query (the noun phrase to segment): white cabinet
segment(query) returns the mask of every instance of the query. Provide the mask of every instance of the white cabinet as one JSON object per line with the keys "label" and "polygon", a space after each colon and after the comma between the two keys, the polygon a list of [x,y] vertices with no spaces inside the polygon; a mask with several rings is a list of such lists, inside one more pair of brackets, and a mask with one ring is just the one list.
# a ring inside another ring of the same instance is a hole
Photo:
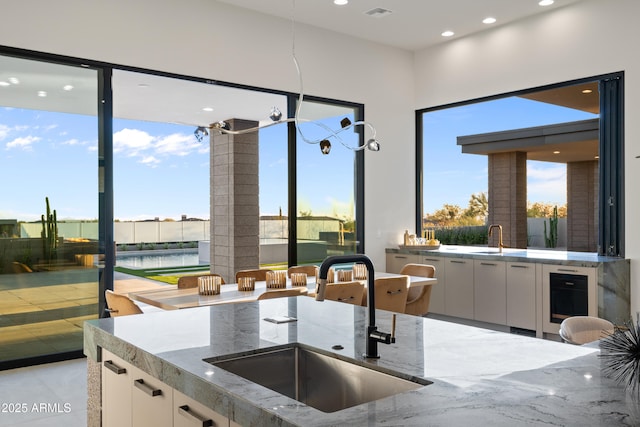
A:
{"label": "white cabinet", "polygon": [[133,378],[132,401],[132,423],[133,427],[142,427],[146,426],[163,427],[173,427],[173,421],[172,409],[173,399],[173,389],[164,383],[139,369],[132,367]]}
{"label": "white cabinet", "polygon": [[536,315],[537,311],[536,296],[536,271],[535,264],[529,263],[508,262],[506,268],[506,285],[507,307],[507,314],[506,325],[531,330],[536,330]]}
{"label": "white cabinet", "polygon": [[238,427],[238,423],[232,422],[226,417],[205,406],[159,380],[119,358],[103,348],[102,353],[102,427],[145,427],[149,426],[158,427],[214,426],[219,427]]}
{"label": "white cabinet", "polygon": [[228,426],[229,422],[227,418],[208,408],[191,398],[174,389],[173,396],[174,403],[173,420],[173,427],[215,426],[217,427],[224,426]]}
{"label": "white cabinet", "polygon": [[403,266],[410,263],[421,263],[421,256],[414,254],[400,254],[390,253],[386,255],[386,272],[393,273],[399,273]]}
{"label": "white cabinet", "polygon": [[435,276],[438,280],[437,284],[432,285],[429,307],[429,313],[445,314],[445,264],[443,258],[430,256],[423,256],[421,262],[422,264],[433,265],[435,268]]}
{"label": "white cabinet", "polygon": [[106,350],[102,350],[102,403],[103,407],[102,416],[102,427],[132,427],[132,413],[131,388],[132,378],[131,365]]}
{"label": "white cabinet", "polygon": [[474,319],[474,277],[473,260],[469,259],[455,258],[446,258],[445,263],[445,314],[451,316],[469,319]]}
{"label": "white cabinet", "polygon": [[473,269],[474,287],[473,291],[474,299],[474,319],[480,321],[502,325],[506,324],[506,287],[505,262],[499,261],[473,260]]}

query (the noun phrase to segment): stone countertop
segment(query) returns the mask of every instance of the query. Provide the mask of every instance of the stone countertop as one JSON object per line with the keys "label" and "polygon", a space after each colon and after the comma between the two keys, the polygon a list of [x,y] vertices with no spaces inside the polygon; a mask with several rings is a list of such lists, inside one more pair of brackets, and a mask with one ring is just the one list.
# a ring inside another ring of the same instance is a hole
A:
{"label": "stone countertop", "polygon": [[[421,317],[397,315],[397,343],[390,345],[379,344],[380,359],[364,361],[361,356],[365,349],[366,308],[330,301],[318,302],[308,297],[296,297],[95,320],[85,322],[85,354],[96,362],[100,360],[98,347],[105,348],[132,364],[242,425],[315,426],[339,425],[502,426],[537,425],[580,426],[608,425],[625,426],[640,425],[640,405],[629,397],[624,388],[602,375],[598,347],[577,346],[523,336],[498,332]],[[202,359],[280,345],[299,343],[348,358],[356,359],[358,363],[400,372],[404,375],[426,378],[434,383],[419,389],[332,413],[324,413],[206,363]],[[381,331],[390,332],[391,313],[377,310],[377,324]],[[282,315],[297,317],[297,322],[274,324],[262,319]],[[337,351],[330,348],[338,343],[345,349]]]}
{"label": "stone countertop", "polygon": [[608,263],[619,262],[628,263],[629,260],[617,257],[602,256],[595,253],[552,250],[534,249],[503,248],[502,254],[494,247],[450,245],[442,245],[437,249],[433,249],[429,250],[418,247],[414,248],[407,246],[395,248],[386,248],[386,253],[429,255],[447,257],[500,260],[506,261],[525,262],[565,265],[570,265],[584,267],[597,267],[603,263]]}

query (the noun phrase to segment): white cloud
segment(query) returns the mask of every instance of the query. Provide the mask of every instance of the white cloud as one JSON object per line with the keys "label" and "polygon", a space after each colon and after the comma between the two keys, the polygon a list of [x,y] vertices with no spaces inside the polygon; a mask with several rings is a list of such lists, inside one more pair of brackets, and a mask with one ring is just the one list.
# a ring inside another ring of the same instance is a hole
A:
{"label": "white cloud", "polygon": [[32,144],[40,140],[42,138],[32,136],[23,137],[17,138],[7,143],[6,146],[7,149],[20,148],[27,151],[32,151]]}
{"label": "white cloud", "polygon": [[194,151],[201,149],[201,144],[197,143],[193,135],[187,135],[176,133],[174,133],[159,140],[155,147],[157,154],[184,156],[188,155]]}
{"label": "white cloud", "polygon": [[0,140],[1,140],[7,137],[11,129],[8,126],[0,124]]}
{"label": "white cloud", "polygon": [[152,143],[154,139],[154,137],[143,131],[126,128],[113,134],[113,149],[114,153],[119,153],[121,152],[130,157],[138,155],[142,151],[147,150],[153,147]]}
{"label": "white cloud", "polygon": [[66,141],[61,142],[61,145],[74,145],[83,144],[83,145],[86,143],[81,143],[79,140],[75,139],[71,139]]}
{"label": "white cloud", "polygon": [[155,167],[159,162],[160,164],[160,160],[153,156],[143,156],[141,160],[138,162],[140,163],[148,165],[152,167]]}
{"label": "white cloud", "polygon": [[548,165],[527,163],[527,170],[528,181],[527,188],[527,198],[529,202],[558,203],[566,203],[566,165],[562,164],[555,164],[547,166]]}

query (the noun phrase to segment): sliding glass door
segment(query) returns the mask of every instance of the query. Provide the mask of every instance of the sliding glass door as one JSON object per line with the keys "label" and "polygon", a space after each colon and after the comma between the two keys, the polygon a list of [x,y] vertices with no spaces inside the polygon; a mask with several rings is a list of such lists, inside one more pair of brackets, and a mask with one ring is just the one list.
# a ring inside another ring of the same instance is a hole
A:
{"label": "sliding glass door", "polygon": [[98,156],[98,72],[92,69],[0,55],[0,224],[0,369],[68,357],[70,353],[81,354],[83,342],[83,320],[98,318],[99,247]]}

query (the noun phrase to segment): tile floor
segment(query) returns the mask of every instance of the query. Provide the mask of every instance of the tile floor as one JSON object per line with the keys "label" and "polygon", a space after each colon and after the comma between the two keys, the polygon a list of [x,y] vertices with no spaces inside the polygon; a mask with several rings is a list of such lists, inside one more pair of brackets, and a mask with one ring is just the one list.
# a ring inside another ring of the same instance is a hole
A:
{"label": "tile floor", "polygon": [[79,359],[4,371],[0,371],[0,426],[14,427],[27,426],[54,426],[77,427],[86,426],[87,388],[86,359]]}

